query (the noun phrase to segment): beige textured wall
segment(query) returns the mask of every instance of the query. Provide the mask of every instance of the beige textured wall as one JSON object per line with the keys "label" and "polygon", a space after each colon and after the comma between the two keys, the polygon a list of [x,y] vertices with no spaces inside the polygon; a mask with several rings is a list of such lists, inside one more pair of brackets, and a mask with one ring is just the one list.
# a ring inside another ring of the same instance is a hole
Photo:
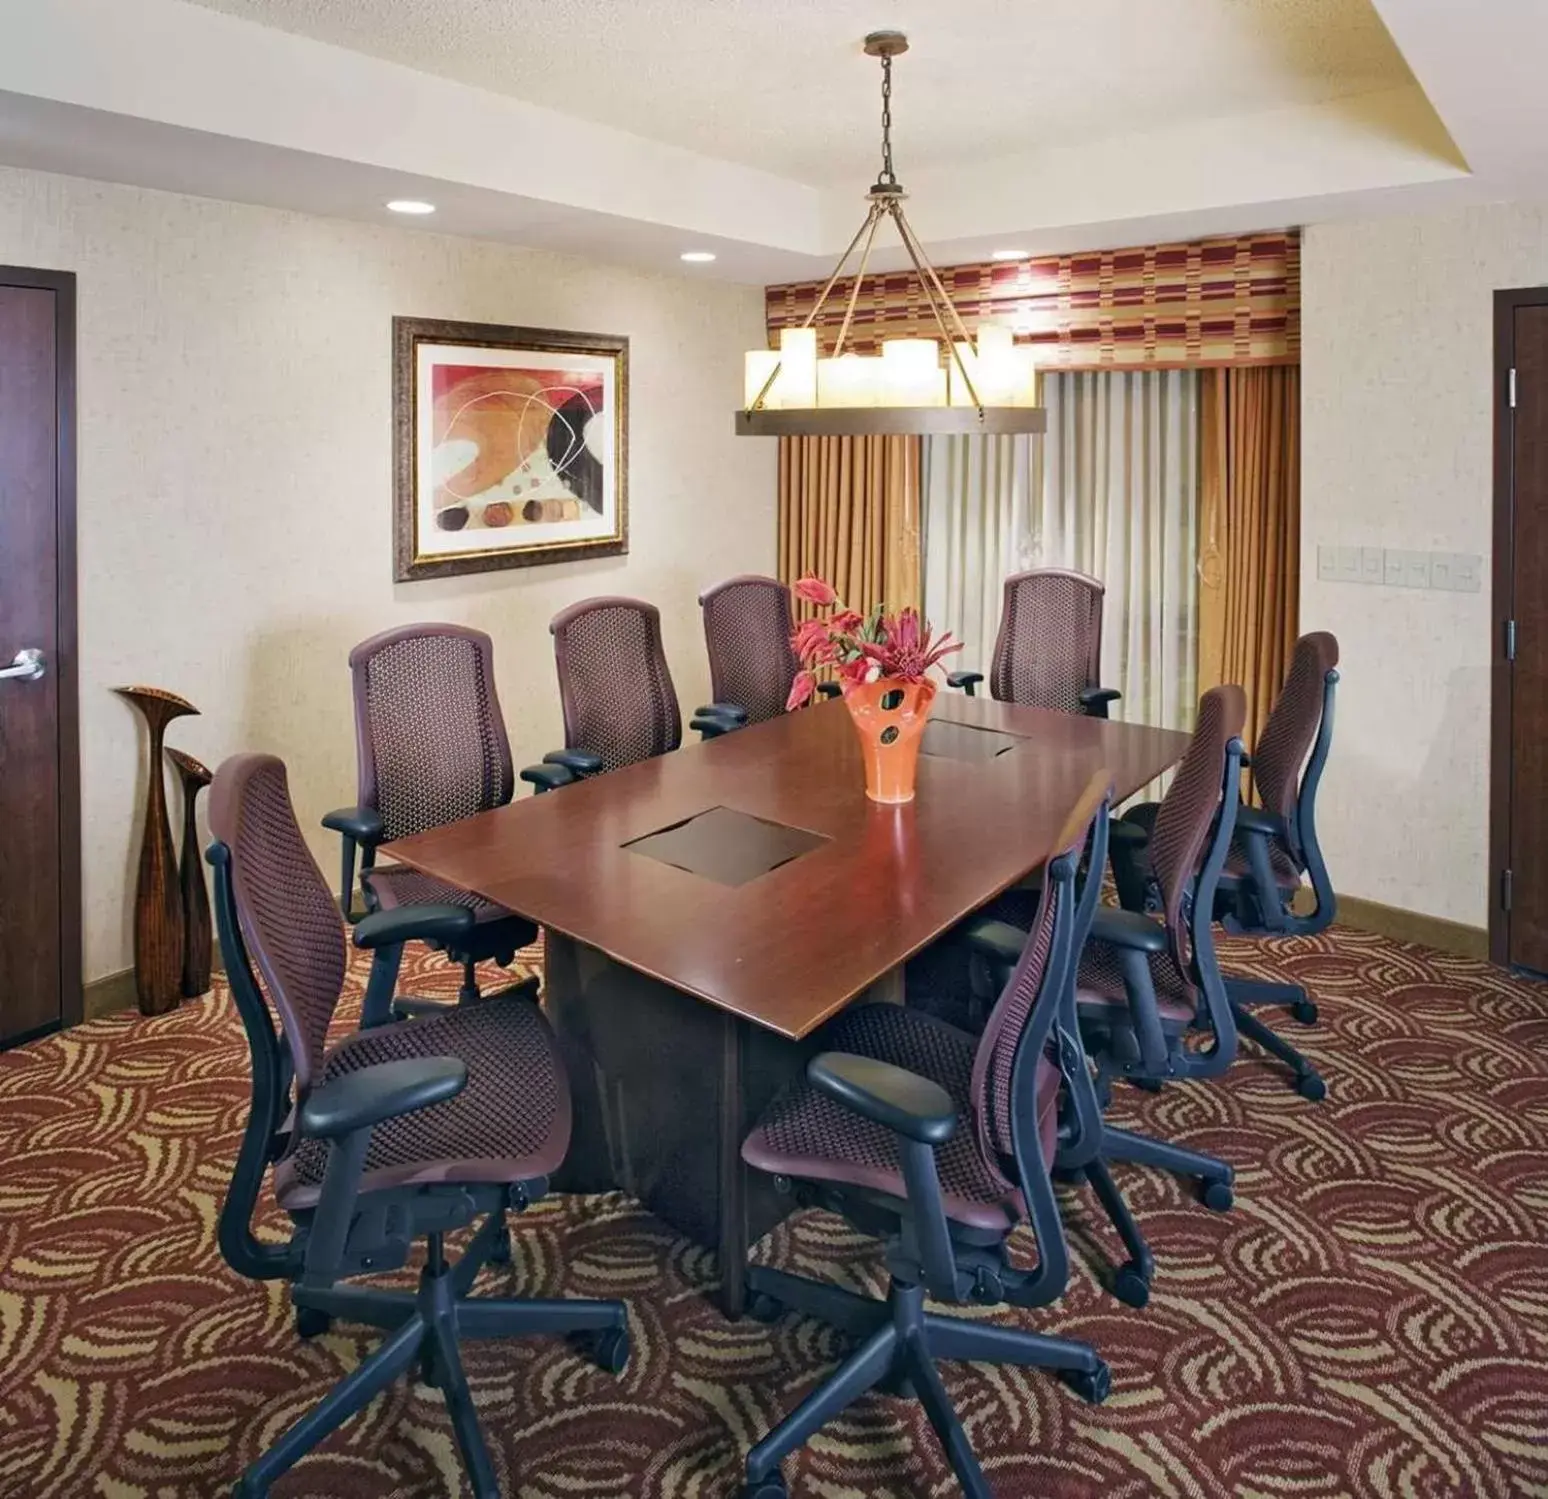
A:
{"label": "beige textured wall", "polygon": [[[314,825],[325,808],[353,800],[355,768],[345,655],[366,634],[415,619],[451,619],[487,629],[495,639],[500,691],[518,765],[562,740],[547,621],[562,605],[597,592],[627,592],[657,601],[679,693],[690,709],[708,691],[696,597],[701,586],[737,571],[774,569],[775,446],[731,435],[743,349],[762,342],[762,293],[689,278],[646,276],[565,257],[0,168],[0,263],[71,270],[79,275],[81,711],[87,978],[128,966],[135,809],[142,794],[134,717],[108,688],[129,681],[165,685],[190,697],[205,716],[177,723],[173,741],[212,763],[238,748],[270,750],[288,759],[299,810],[332,881],[337,844]],[[391,583],[390,318],[396,314],[619,332],[631,336],[630,556],[404,586]]]}
{"label": "beige textured wall", "polygon": [[[1302,626],[1331,629],[1342,643],[1343,673],[1334,745],[1319,822],[1336,887],[1346,893],[1482,927],[1488,922],[1487,830],[1491,636],[1488,581],[1492,518],[1492,291],[1548,283],[1548,209],[1499,205],[1439,216],[1314,226],[1306,230],[1303,259],[1303,395],[1304,433]],[[1318,582],[1317,545],[1341,543],[1476,553],[1485,558],[1483,591],[1473,595]]]}

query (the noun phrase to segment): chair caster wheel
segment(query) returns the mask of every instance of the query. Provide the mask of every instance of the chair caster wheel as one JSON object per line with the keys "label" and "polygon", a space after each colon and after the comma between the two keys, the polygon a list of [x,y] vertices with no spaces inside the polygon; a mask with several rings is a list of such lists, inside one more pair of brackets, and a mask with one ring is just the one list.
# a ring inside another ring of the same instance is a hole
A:
{"label": "chair caster wheel", "polygon": [[1067,1386],[1088,1403],[1100,1404],[1105,1401],[1111,1391],[1111,1372],[1106,1362],[1099,1362],[1096,1368],[1090,1371],[1068,1370],[1061,1371],[1060,1377]]}
{"label": "chair caster wheel", "polygon": [[309,1307],[296,1307],[294,1315],[295,1329],[298,1336],[305,1341],[322,1335],[328,1332],[332,1325],[332,1317],[328,1314]]}
{"label": "chair caster wheel", "polygon": [[1230,1210],[1235,1202],[1232,1186],[1227,1182],[1217,1180],[1205,1183],[1202,1192],[1202,1202],[1212,1211],[1222,1213]]}
{"label": "chair caster wheel", "polygon": [[512,1243],[509,1228],[505,1227],[494,1239],[487,1260],[488,1265],[502,1268],[510,1266],[512,1259]]}
{"label": "chair caster wheel", "polygon": [[1313,1102],[1321,1101],[1326,1095],[1326,1085],[1323,1079],[1315,1071],[1298,1077],[1296,1085],[1298,1093],[1304,1098]]}
{"label": "chair caster wheel", "polygon": [[748,1316],[759,1323],[770,1324],[778,1320],[784,1313],[785,1307],[778,1299],[763,1292],[749,1290],[745,1295],[744,1310]]}
{"label": "chair caster wheel", "polygon": [[1297,1022],[1308,1026],[1316,1023],[1319,1013],[1316,1003],[1309,999],[1301,999],[1292,1003],[1290,1007],[1292,1016]]}
{"label": "chair caster wheel", "polygon": [[787,1499],[788,1491],[782,1478],[776,1473],[759,1481],[746,1483],[741,1489],[739,1499]]}
{"label": "chair caster wheel", "polygon": [[1130,1261],[1121,1266],[1114,1275],[1111,1288],[1117,1299],[1128,1306],[1138,1309],[1144,1308],[1148,1302],[1150,1294],[1150,1281],[1134,1262]]}
{"label": "chair caster wheel", "polygon": [[615,1376],[622,1374],[627,1364],[630,1353],[629,1331],[623,1327],[612,1327],[599,1332],[580,1333],[572,1336],[572,1346],[601,1370]]}

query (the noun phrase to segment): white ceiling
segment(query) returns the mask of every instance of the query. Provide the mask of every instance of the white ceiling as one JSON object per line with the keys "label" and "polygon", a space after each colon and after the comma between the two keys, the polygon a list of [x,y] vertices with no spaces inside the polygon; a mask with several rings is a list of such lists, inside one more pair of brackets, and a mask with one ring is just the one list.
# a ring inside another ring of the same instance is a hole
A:
{"label": "white ceiling", "polygon": [[821,186],[862,188],[876,168],[879,67],[860,50],[864,33],[883,27],[905,30],[913,46],[895,68],[897,164],[900,174],[1144,130],[1160,119],[1178,123],[1334,100],[1412,84],[1412,75],[1368,0],[464,0],[462,0],[195,0],[202,5],[655,139]]}
{"label": "white ceiling", "polygon": [[[387,197],[428,197],[440,211],[413,227],[578,253],[663,271],[759,282],[823,275],[853,231],[877,158],[877,65],[859,50],[867,29],[903,27],[914,47],[896,66],[896,158],[919,234],[940,263],[979,258],[1002,246],[1037,252],[1122,245],[1487,199],[1548,196],[1548,96],[1538,69],[1548,50],[1548,0],[1160,0],[197,0],[0,0],[0,162],[383,223]],[[716,263],[689,272],[677,258],[688,247],[715,250]]]}

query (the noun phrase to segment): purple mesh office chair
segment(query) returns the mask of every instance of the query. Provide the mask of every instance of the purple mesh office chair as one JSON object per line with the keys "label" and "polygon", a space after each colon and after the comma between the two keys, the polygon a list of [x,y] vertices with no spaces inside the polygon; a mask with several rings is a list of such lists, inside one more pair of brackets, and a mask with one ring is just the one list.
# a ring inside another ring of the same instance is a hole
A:
{"label": "purple mesh office chair", "polygon": [[[210,806],[217,923],[225,968],[252,1054],[252,1105],[217,1230],[223,1256],[241,1276],[288,1281],[299,1334],[314,1337],[336,1318],[383,1329],[384,1342],[250,1464],[236,1488],[242,1499],[261,1499],[271,1484],[413,1364],[443,1393],[463,1464],[478,1499],[497,1499],[502,1491],[480,1431],[460,1356],[458,1338],[573,1333],[600,1366],[619,1373],[629,1355],[625,1307],[619,1302],[470,1296],[479,1268],[511,1257],[507,1216],[543,1196],[568,1147],[572,1114],[566,1074],[545,1019],[530,998],[511,992],[409,1021],[393,1021],[392,1000],[404,941],[433,939],[451,947],[466,939],[477,918],[466,905],[410,905],[365,916],[354,928],[354,945],[374,952],[358,1033],[327,1046],[348,963],[340,916],[296,824],[283,763],[269,755],[239,755],[225,761],[214,778]],[[403,1267],[420,1237],[429,1245],[417,1291],[354,1287],[341,1282]],[[256,1238],[251,1222],[271,1166],[273,1194],[294,1225],[286,1242]],[[458,1262],[447,1263],[444,1234],[481,1222]]]}
{"label": "purple mesh office chair", "polygon": [[[1104,586],[1099,580],[1070,569],[1043,568],[1012,575],[1005,580],[1001,621],[994,650],[989,680],[991,695],[997,700],[1105,718],[1120,692],[1100,686],[1100,661]],[[949,673],[948,683],[973,695],[984,674],[974,670]]]}
{"label": "purple mesh office chair", "polygon": [[[758,575],[738,575],[707,590],[700,597],[713,694],[718,706],[744,709],[747,721],[757,724],[783,715],[794,678],[801,667],[791,642],[794,630],[790,589],[776,579]],[[838,696],[839,684],[825,681],[817,689],[822,696]]]}
{"label": "purple mesh office chair", "polygon": [[[1261,806],[1240,806],[1236,812],[1235,832],[1214,902],[1214,916],[1233,934],[1263,938],[1317,934],[1336,918],[1336,898],[1316,833],[1315,801],[1331,745],[1339,647],[1334,635],[1315,631],[1297,640],[1286,680],[1248,762]],[[1250,1004],[1284,1005],[1303,1025],[1315,1023],[1318,1009],[1300,984],[1259,981],[1225,975],[1225,985],[1242,1035],[1291,1068],[1297,1090],[1312,1102],[1325,1097],[1326,1084],[1308,1058],[1245,1010]],[[1136,911],[1155,901],[1147,844],[1155,813],[1150,803],[1127,812],[1114,841],[1114,868],[1124,905]],[[1310,883],[1316,903],[1308,914],[1295,914],[1291,904],[1305,877]]]}
{"label": "purple mesh office chair", "polygon": [[[1217,1077],[1231,1065],[1237,1050],[1236,1017],[1219,970],[1210,913],[1234,832],[1246,702],[1239,686],[1215,688],[1202,697],[1192,742],[1151,822],[1152,871],[1160,916],[1095,904],[1103,866],[1093,858],[1081,898],[1096,907],[1078,964],[1073,1004],[1084,1050],[1096,1064],[1094,1104],[1105,1110],[1115,1079],[1126,1079],[1154,1091],[1169,1079]],[[1197,1178],[1206,1206],[1225,1212],[1233,1203],[1234,1169],[1223,1160],[1125,1129],[1106,1126],[1096,1159],[1059,1161],[1060,1168],[1080,1168],[1121,1238],[1130,1259],[1115,1271],[1111,1288],[1124,1302],[1141,1307],[1148,1299],[1154,1259],[1107,1166],[1114,1159],[1147,1165]],[[962,934],[970,947],[1000,973],[1014,960],[1025,934],[999,920],[986,919],[971,924]],[[1130,835],[1121,819],[1112,826],[1110,841],[1115,864],[1120,860],[1119,839]],[[1187,1037],[1200,1029],[1210,1036],[1205,1046],[1189,1046]],[[1077,1091],[1076,1103],[1090,1106],[1092,1096]]]}
{"label": "purple mesh office chair", "polygon": [[[1108,1368],[1088,1344],[924,1311],[924,1300],[1042,1306],[1062,1294],[1068,1275],[1068,1254],[1049,1171],[1060,1144],[1064,1066],[1087,1066],[1059,1024],[1070,994],[1072,956],[1081,944],[1073,889],[1076,864],[1095,825],[1106,826],[1107,778],[1099,772],[1078,802],[1059,841],[1065,850],[1046,865],[1038,917],[980,1037],[899,1005],[869,1004],[848,1009],[821,1031],[804,1080],[779,1095],[743,1144],[743,1160],[795,1191],[798,1201],[821,1205],[886,1241],[890,1286],[885,1303],[765,1266],[748,1267],[752,1314],[769,1320],[787,1309],[816,1316],[854,1339],[858,1349],[747,1456],[744,1499],[780,1499],[786,1492],[778,1464],[867,1390],[879,1386],[919,1397],[968,1499],[987,1499],[991,1492],[934,1365],[940,1358],[1053,1368],[1086,1400],[1101,1401],[1109,1390]],[[1006,1242],[1020,1225],[1030,1226],[1038,1261],[1030,1270],[1013,1266]]]}
{"label": "purple mesh office chair", "polygon": [[[475,895],[402,866],[377,867],[377,854],[398,839],[506,804],[513,793],[512,758],[495,688],[490,637],[481,632],[453,624],[415,624],[381,633],[361,643],[350,654],[357,746],[357,805],[328,812],[322,825],[342,834],[340,906],[347,917],[351,914],[357,850],[360,856],[362,893],[369,913],[426,904],[455,904],[473,911],[473,926],[454,948],[437,942],[464,971],[461,999],[477,999],[476,964],[491,958],[504,965],[537,937],[534,925]],[[521,774],[544,789],[570,779],[555,767],[535,767]]]}
{"label": "purple mesh office chair", "polygon": [[[565,749],[545,754],[544,763],[573,779],[622,768],[679,748],[683,721],[662,643],[659,612],[654,605],[633,598],[610,596],[584,600],[558,613],[551,622],[565,731]],[[711,704],[696,711],[690,725],[706,740],[732,731],[745,723],[745,714],[730,705]]]}

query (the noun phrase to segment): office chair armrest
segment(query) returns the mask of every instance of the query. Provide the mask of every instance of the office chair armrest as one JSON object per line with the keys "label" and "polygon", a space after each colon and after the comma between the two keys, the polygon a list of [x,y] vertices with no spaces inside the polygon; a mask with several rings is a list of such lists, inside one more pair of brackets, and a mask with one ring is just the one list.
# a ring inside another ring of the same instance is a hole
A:
{"label": "office chair armrest", "polygon": [[695,708],[694,717],[719,717],[744,725],[748,722],[749,713],[747,708],[738,704],[715,702]]}
{"label": "office chair armrest", "polygon": [[304,1137],[333,1140],[373,1126],[388,1119],[415,1112],[455,1096],[465,1087],[468,1075],[466,1065],[459,1057],[432,1056],[379,1063],[334,1078],[311,1091],[298,1109],[297,1131]]}
{"label": "office chair armrest", "polygon": [[999,920],[981,919],[966,927],[961,934],[963,942],[975,953],[1000,968],[1013,969],[1021,959],[1028,933],[1015,926]]}
{"label": "office chair armrest", "polygon": [[832,681],[823,681],[816,684],[816,691],[819,696],[826,699],[836,698],[842,696],[842,687],[840,683]]}
{"label": "office chair armrest", "polygon": [[1121,699],[1121,691],[1105,687],[1086,687],[1079,693],[1079,700],[1082,712],[1086,715],[1106,719],[1109,715],[1108,709],[1110,704]]}
{"label": "office chair armrest", "polygon": [[949,687],[965,690],[968,696],[976,696],[975,686],[984,680],[984,673],[968,670],[948,672],[946,680]]}
{"label": "office chair armrest", "polygon": [[323,826],[354,840],[358,844],[367,848],[373,848],[381,844],[384,838],[384,827],[380,814],[373,809],[357,806],[337,808],[325,814],[322,819]]}
{"label": "office chair armrest", "polygon": [[1245,835],[1283,838],[1285,834],[1283,818],[1262,808],[1242,804],[1236,809],[1235,829]]}
{"label": "office chair armrest", "polygon": [[449,904],[424,904],[380,911],[364,916],[354,928],[353,939],[357,947],[372,949],[400,945],[409,940],[420,940],[447,943],[467,935],[474,925],[473,911],[467,907]]}
{"label": "office chair armrest", "polygon": [[1139,912],[1099,905],[1090,927],[1090,938],[1123,949],[1150,954],[1159,954],[1166,950],[1168,939],[1166,926]]}
{"label": "office chair armrest", "polygon": [[538,794],[570,784],[580,778],[574,772],[562,765],[546,762],[541,764],[523,768],[519,773],[519,778],[534,786],[534,794]]}
{"label": "office chair armrest", "polygon": [[1109,822],[1109,853],[1117,846],[1138,851],[1147,848],[1150,838],[1150,830],[1142,824],[1120,818]]}
{"label": "office chair armrest", "polygon": [[599,754],[581,749],[567,748],[547,753],[543,757],[543,763],[561,766],[580,777],[600,773],[603,769],[604,762]]}
{"label": "office chair armrest", "polygon": [[933,1147],[945,1143],[954,1133],[957,1120],[956,1108],[949,1094],[932,1080],[877,1059],[849,1053],[823,1052],[808,1062],[807,1077],[814,1088],[852,1111],[907,1138]]}
{"label": "office chair armrest", "polygon": [[746,726],[746,717],[733,717],[711,709],[699,709],[690,721],[689,728],[700,734],[706,740],[723,736],[734,732]]}

